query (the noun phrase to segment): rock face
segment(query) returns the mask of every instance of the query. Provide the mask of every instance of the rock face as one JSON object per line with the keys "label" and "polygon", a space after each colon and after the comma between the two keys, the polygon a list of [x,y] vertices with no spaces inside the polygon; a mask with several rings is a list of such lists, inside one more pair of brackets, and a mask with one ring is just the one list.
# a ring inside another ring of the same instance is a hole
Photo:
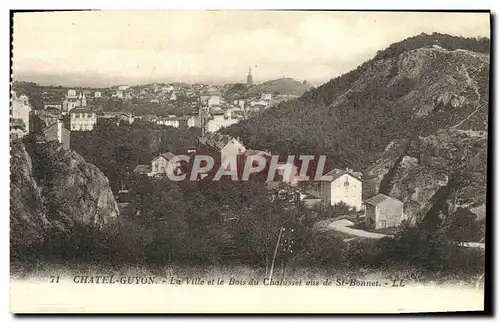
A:
{"label": "rock face", "polygon": [[412,110],[408,117],[408,127],[411,131],[403,132],[389,143],[378,159],[367,168],[365,196],[370,196],[379,192],[398,198],[404,202],[405,216],[414,223],[426,219],[436,221],[452,213],[458,208],[466,208],[476,214],[479,220],[485,216],[487,143],[489,80],[489,55],[459,49],[450,51],[440,48],[421,48],[402,53],[397,57],[380,61],[376,65],[378,73],[369,77],[362,77],[351,87],[359,91],[370,86],[372,81],[383,74],[382,67],[392,72],[386,75],[390,79],[386,86],[395,86],[402,80],[412,80],[409,90],[393,102],[407,111]]}
{"label": "rock face", "polygon": [[264,111],[256,117],[224,130],[233,136],[239,136],[250,145],[282,154],[299,153],[326,155],[331,167],[347,167],[364,171],[364,199],[380,192],[404,200],[407,216],[414,221],[445,216],[458,208],[466,208],[484,218],[485,203],[490,61],[489,47],[477,40],[435,34],[416,36],[392,45],[355,69],[305,93],[301,98]]}
{"label": "rock face", "polygon": [[468,131],[451,128],[438,130],[435,134],[414,139],[404,150],[394,146],[384,153],[380,159],[369,168],[368,173],[380,183],[373,189],[400,199],[405,203],[405,215],[414,222],[420,221],[427,217],[434,220],[453,213],[458,207],[468,209],[480,219],[485,218],[487,155],[487,137],[485,132]]}
{"label": "rock face", "polygon": [[11,245],[20,246],[24,247],[41,242],[43,240],[44,232],[52,226],[47,218],[43,201],[38,185],[33,177],[31,160],[23,145],[20,140],[11,141],[11,166],[10,170],[11,174],[10,191],[10,219],[11,233],[10,235]]}
{"label": "rock face", "polygon": [[83,158],[74,152],[65,150],[59,144],[52,142],[42,144],[26,143],[19,140],[11,142],[11,234],[11,240],[14,246],[29,245],[42,241],[45,233],[50,230],[70,231],[75,224],[89,225],[98,229],[108,223],[110,219],[119,216],[118,207],[111,190],[107,179],[101,171],[93,165],[85,162]]}

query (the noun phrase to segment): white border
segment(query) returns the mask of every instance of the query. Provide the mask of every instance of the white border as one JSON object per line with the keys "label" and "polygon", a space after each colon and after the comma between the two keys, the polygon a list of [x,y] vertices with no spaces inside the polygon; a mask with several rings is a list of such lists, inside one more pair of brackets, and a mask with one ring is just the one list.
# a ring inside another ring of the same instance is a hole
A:
{"label": "white border", "polygon": [[[7,9],[91,9],[95,8],[124,10],[125,9],[224,9],[328,9],[373,9],[379,10],[388,9],[398,9],[402,10],[415,9],[453,10],[464,9],[491,9],[493,14],[498,13],[499,1],[493,1],[477,0],[473,1],[457,0],[453,1],[433,0],[407,1],[389,1],[385,0],[373,1],[368,0],[362,1],[345,1],[327,5],[325,1],[314,0],[302,1],[289,0],[285,2],[281,2],[266,0],[255,0],[249,3],[219,0],[205,1],[170,1],[166,3],[145,0],[137,1],[124,0],[105,3],[101,0],[72,1],[70,6],[68,1],[11,1],[2,1],[2,13],[3,27],[1,33],[3,49],[0,53],[0,60],[3,71],[1,80],[2,84],[0,95],[1,100],[4,104],[4,117],[1,121],[3,135],[0,140],[0,144],[4,154],[1,155],[0,160],[3,171],[2,173],[0,203],[3,209],[3,218],[5,222],[1,227],[3,231],[1,235],[3,242],[1,248],[1,257],[2,263],[1,270],[2,312],[2,321],[14,319],[9,313],[9,249],[8,245],[9,237],[9,208],[9,160],[8,123],[9,81],[9,35],[10,31],[7,27],[10,19]],[[495,125],[500,123],[500,113],[496,112],[495,117]],[[498,159],[495,159],[496,163],[488,166],[499,170]],[[498,40],[495,36],[495,43],[494,54],[498,52]],[[496,139],[496,129],[492,129],[489,135]],[[497,152],[500,147],[500,139],[494,144]],[[498,23],[494,28],[493,34],[498,36]],[[495,62],[494,76],[498,71],[498,62]],[[498,227],[500,220],[496,219],[496,232],[500,231]],[[495,96],[494,102],[498,102],[495,89],[491,88]],[[97,322],[104,321],[104,318],[93,318]],[[494,199],[498,201],[498,192],[494,192]],[[495,177],[495,182],[498,182],[498,170]],[[24,320],[31,320],[35,318],[28,318]],[[346,320],[343,317],[340,321]],[[177,318],[167,318],[171,320]]]}

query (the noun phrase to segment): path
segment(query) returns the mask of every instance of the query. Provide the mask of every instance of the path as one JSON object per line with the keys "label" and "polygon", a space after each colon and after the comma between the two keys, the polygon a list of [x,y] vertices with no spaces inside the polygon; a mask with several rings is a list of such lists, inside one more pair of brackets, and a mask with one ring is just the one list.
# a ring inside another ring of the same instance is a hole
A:
{"label": "path", "polygon": [[376,239],[380,239],[384,237],[386,237],[389,235],[378,233],[370,232],[363,230],[348,227],[355,224],[347,220],[338,220],[340,221],[335,221],[329,224],[329,228],[333,229],[333,230],[347,234],[365,238]]}

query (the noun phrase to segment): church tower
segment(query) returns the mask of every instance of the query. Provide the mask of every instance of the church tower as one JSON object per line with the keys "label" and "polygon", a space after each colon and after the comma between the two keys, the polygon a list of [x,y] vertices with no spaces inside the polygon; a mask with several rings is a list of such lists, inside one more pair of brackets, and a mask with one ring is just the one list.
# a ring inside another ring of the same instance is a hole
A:
{"label": "church tower", "polygon": [[81,105],[82,107],[86,107],[87,106],[87,102],[86,97],[84,92],[82,95],[81,101]]}
{"label": "church tower", "polygon": [[250,65],[247,77],[247,85],[251,86],[252,84],[253,86],[253,78],[251,70],[251,66]]}

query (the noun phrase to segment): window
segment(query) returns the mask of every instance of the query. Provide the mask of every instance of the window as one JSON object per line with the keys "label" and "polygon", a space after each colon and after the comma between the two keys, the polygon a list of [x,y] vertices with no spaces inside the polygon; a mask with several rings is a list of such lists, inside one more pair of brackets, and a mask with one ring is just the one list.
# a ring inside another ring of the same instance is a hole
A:
{"label": "window", "polygon": [[387,226],[386,220],[382,220],[380,221],[381,225],[382,228],[386,228]]}

